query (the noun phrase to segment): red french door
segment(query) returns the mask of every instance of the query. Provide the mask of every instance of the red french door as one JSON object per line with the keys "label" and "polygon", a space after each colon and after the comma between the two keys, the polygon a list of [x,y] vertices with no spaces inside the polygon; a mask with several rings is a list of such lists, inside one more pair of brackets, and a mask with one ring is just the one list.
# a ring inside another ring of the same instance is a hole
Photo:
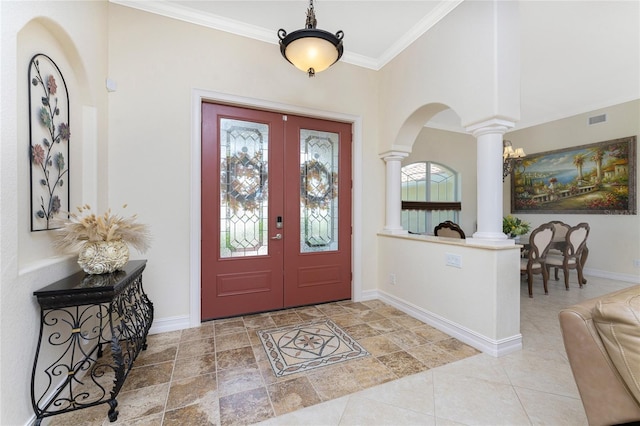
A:
{"label": "red french door", "polygon": [[202,103],[202,203],[201,316],[203,320],[351,298],[351,128],[349,124],[209,103]]}

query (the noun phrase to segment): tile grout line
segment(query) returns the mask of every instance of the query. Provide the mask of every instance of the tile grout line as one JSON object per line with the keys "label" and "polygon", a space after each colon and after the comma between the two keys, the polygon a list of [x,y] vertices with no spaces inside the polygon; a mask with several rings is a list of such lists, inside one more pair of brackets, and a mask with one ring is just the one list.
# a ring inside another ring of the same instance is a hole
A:
{"label": "tile grout line", "polygon": [[[210,338],[213,339],[213,357],[215,365],[216,392],[217,416],[215,420],[219,425],[223,425],[223,421],[220,403],[222,397],[220,392],[219,347],[219,339],[227,333],[220,334],[220,327],[216,327],[216,320],[212,320],[209,324],[203,323],[204,327],[211,327],[210,330],[203,330],[200,334],[194,331],[189,340],[182,340],[190,329],[181,330],[176,343],[175,353],[172,360],[172,369],[168,385],[168,389],[163,406],[163,410],[160,416],[160,420],[164,423],[167,418],[167,410],[172,388],[178,374],[177,365],[179,358],[180,348],[185,348],[191,341],[204,341]],[[320,313],[320,316],[314,316],[312,311],[305,314],[300,308],[278,311],[269,314],[271,321],[276,327],[262,327],[266,329],[288,326],[281,322],[277,323],[273,321],[272,314],[283,313],[295,313],[297,318],[296,324],[306,324],[310,322],[329,320],[336,324],[336,326],[343,327],[336,323],[334,318],[340,316],[353,316],[351,321],[345,318],[350,325],[368,325],[367,321],[362,319],[362,313],[366,311],[374,313],[389,306],[382,304],[374,307],[365,305],[367,309],[363,309],[353,302],[335,303],[332,306],[339,309],[326,308],[327,313],[316,306],[312,306]],[[358,339],[352,337],[355,342],[370,354],[371,359],[376,360],[379,365],[394,378],[381,383],[371,384],[366,384],[370,381],[363,382],[366,387],[360,388],[360,381],[357,380],[353,383],[359,388],[355,391],[336,397],[330,397],[331,393],[327,393],[328,399],[323,399],[319,391],[318,384],[309,379],[309,374],[316,373],[318,369],[303,372],[300,377],[304,377],[310,385],[310,389],[315,393],[315,397],[319,402],[312,403],[309,407],[338,399],[347,396],[347,402],[351,400],[351,395],[360,391],[394,381],[406,376],[401,377],[381,361],[361,344],[362,340],[368,337],[383,336],[404,331],[408,331],[413,333],[412,328],[404,324],[412,325],[410,322],[398,323],[394,318],[399,319],[401,315],[391,316],[381,315],[380,321],[390,321],[401,328],[387,332],[383,329],[379,329],[375,328],[375,336],[365,336]],[[261,340],[251,339],[250,333],[259,331],[260,328],[252,329],[248,328],[244,316],[236,318],[242,321],[243,333],[248,342],[248,347],[251,351],[253,362],[260,376],[260,386],[266,393],[271,411],[271,415],[268,419],[279,417],[276,411],[276,404],[269,390],[269,386],[277,386],[278,383],[285,383],[296,378],[280,380],[275,380],[271,385],[267,383],[267,379],[265,374],[272,374],[273,371],[263,371],[255,351],[254,342],[259,350],[264,350],[264,347],[260,347]],[[428,371],[430,368],[424,362],[410,354],[407,350],[399,346],[398,352],[401,351],[406,353],[417,360],[426,369],[419,372]],[[174,408],[174,410],[182,409],[196,403],[196,400],[191,400],[180,407]],[[303,406],[286,413],[294,412],[307,406]],[[199,357],[203,354],[192,355],[193,358]],[[197,377],[203,375],[196,372],[193,372]],[[244,391],[234,392],[228,396],[230,396]],[[230,327],[227,331],[231,334],[233,334]],[[425,342],[433,344],[428,338]],[[145,416],[132,419],[133,420],[141,419]],[[344,415],[344,410],[340,418],[342,419]],[[342,365],[349,364],[351,360]],[[311,307],[305,307],[305,309],[311,309]],[[354,307],[349,307],[349,305],[354,305]],[[267,362],[269,362],[268,357],[267,353]],[[154,363],[149,365],[158,364]]]}
{"label": "tile grout line", "polygon": [[[167,412],[167,406],[170,394],[171,394],[171,389],[173,381],[173,376],[175,372],[176,365],[180,348],[181,341],[179,340],[175,355],[174,356],[172,370],[169,382],[168,383],[168,387],[167,394],[165,398],[163,409],[161,417],[161,425],[164,424],[165,417]],[[182,336],[183,330],[181,330],[180,339]]]}

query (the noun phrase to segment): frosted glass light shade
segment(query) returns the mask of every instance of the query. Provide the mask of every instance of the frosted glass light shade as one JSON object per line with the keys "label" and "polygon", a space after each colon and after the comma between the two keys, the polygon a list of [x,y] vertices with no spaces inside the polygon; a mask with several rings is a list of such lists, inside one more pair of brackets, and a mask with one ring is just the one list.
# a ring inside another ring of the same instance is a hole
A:
{"label": "frosted glass light shade", "polygon": [[503,156],[504,160],[505,159],[513,157],[514,152],[515,153],[511,145],[504,147]]}
{"label": "frosted glass light shade", "polygon": [[328,68],[339,59],[339,53],[336,47],[333,43],[322,38],[312,37],[304,37],[293,41],[286,47],[284,53],[286,58],[296,67],[302,71],[307,72],[311,69],[315,72],[320,72]]}

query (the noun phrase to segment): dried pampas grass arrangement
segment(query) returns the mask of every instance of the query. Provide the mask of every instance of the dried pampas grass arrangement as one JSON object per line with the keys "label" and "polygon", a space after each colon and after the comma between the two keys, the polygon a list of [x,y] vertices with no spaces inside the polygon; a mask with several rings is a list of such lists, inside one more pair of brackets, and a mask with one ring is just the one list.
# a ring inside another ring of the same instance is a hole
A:
{"label": "dried pampas grass arrangement", "polygon": [[[146,252],[150,246],[151,235],[149,227],[144,224],[137,223],[137,214],[126,218],[114,213],[109,209],[102,215],[97,215],[91,212],[91,207],[86,203],[83,207],[77,207],[78,213],[70,213],[68,221],[62,223],[62,228],[55,230],[55,246],[69,252],[79,252],[86,242],[107,241],[113,241],[120,240],[132,246],[141,253]],[[123,208],[127,207],[126,203]]]}

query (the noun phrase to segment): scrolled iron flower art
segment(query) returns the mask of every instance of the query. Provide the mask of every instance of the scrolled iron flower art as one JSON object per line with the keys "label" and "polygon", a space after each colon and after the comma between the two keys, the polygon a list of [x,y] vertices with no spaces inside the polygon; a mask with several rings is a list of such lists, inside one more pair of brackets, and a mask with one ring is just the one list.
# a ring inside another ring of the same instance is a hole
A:
{"label": "scrolled iron flower art", "polygon": [[226,195],[227,202],[233,211],[238,211],[240,208],[244,210],[257,210],[266,193],[266,175],[265,166],[262,160],[262,156],[259,152],[251,157],[244,151],[227,157],[222,165],[222,190]]}
{"label": "scrolled iron flower art", "polygon": [[329,171],[323,163],[316,160],[307,160],[301,167],[300,181],[301,195],[301,202],[305,204],[308,208],[316,208],[327,209],[332,199],[337,198],[338,186],[338,179],[337,174]]}
{"label": "scrolled iron flower art", "polygon": [[[53,229],[53,218],[64,208],[68,210],[69,202],[68,185],[64,185],[69,173],[68,160],[69,153],[68,144],[70,137],[69,114],[69,101],[65,81],[57,65],[47,55],[37,54],[32,58],[29,69],[30,84],[29,89],[30,134],[31,186],[31,200],[32,208],[31,227],[32,231]],[[67,188],[67,194],[60,193],[63,187]],[[32,90],[32,85],[34,89],[41,88],[42,92],[38,95],[37,90]]]}

